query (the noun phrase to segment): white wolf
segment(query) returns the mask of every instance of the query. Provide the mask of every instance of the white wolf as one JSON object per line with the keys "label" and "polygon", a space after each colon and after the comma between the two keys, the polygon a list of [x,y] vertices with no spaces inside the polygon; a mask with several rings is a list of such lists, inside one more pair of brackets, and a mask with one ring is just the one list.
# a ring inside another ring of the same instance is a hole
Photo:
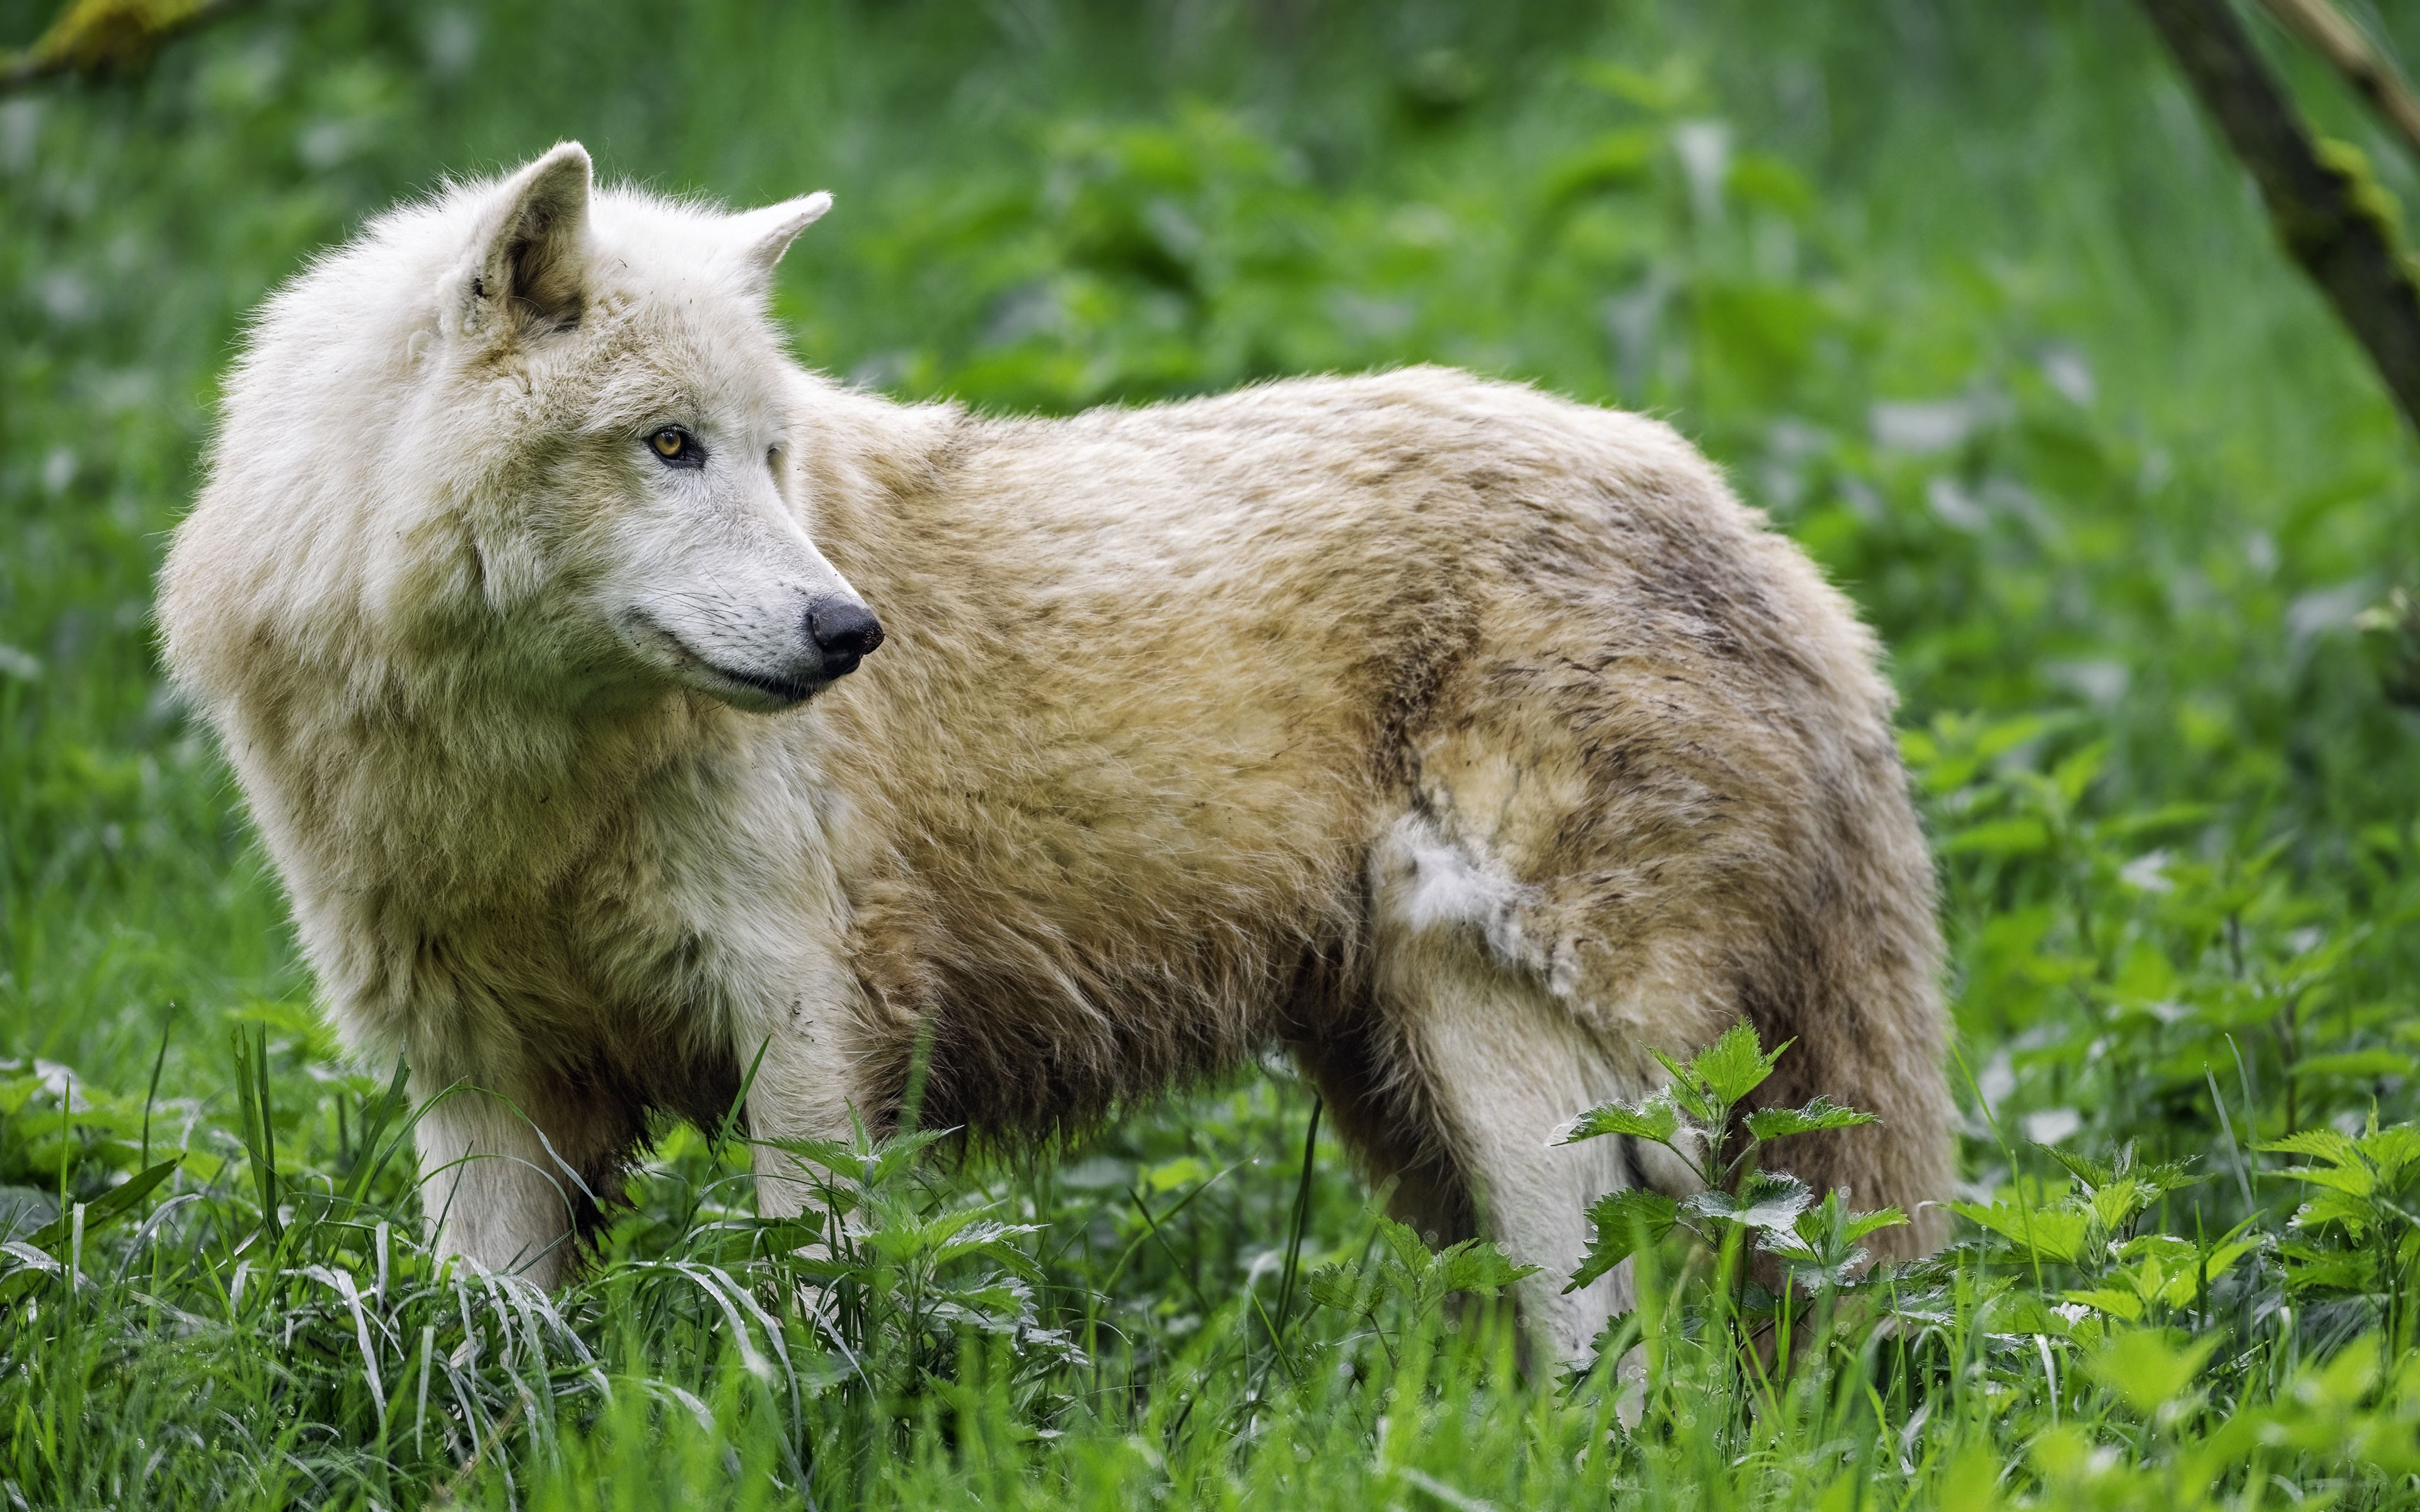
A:
{"label": "white wolf", "polygon": [[[1885,1124],[1802,1144],[1801,1174],[1914,1211],[1948,1184],[1933,885],[1869,640],[1842,599],[1665,425],[1440,369],[1276,383],[1218,398],[1038,422],[889,403],[799,371],[763,314],[770,269],[827,195],[733,216],[593,184],[588,156],[566,144],[512,175],[388,213],[270,301],[227,386],[209,481],[165,566],[161,609],[175,677],[218,729],[290,895],[303,947],[349,1043],[409,1062],[424,1091],[469,1083],[421,1125],[427,1200],[442,1249],[551,1283],[654,1113],[719,1118],[762,1051],[744,1115],[755,1134],[828,1134],[895,1118],[916,1045],[930,1047],[923,1119],[1018,1135],[1072,1127],[1281,1044],[1314,1079],[1356,1153],[1433,1234],[1483,1231],[1544,1267],[1522,1307],[1559,1354],[1581,1354],[1625,1280],[1563,1294],[1594,1195],[1675,1173],[1615,1140],[1550,1148],[1559,1122],[1656,1080],[1651,1047],[1684,1052],[1742,1016],[1795,1043],[1770,1091],[1859,1103]],[[760,1158],[760,1206],[793,1211],[799,1191]]]}

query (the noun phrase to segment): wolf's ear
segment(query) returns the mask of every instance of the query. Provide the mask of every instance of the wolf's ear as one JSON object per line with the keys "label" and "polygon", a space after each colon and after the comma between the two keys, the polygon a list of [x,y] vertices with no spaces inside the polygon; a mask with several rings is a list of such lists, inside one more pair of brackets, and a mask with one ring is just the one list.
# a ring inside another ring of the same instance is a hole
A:
{"label": "wolf's ear", "polygon": [[463,335],[493,340],[531,323],[559,329],[577,323],[584,302],[587,264],[586,239],[593,170],[589,156],[579,143],[562,143],[512,176],[493,192],[468,249],[468,262],[457,270],[452,293]]}
{"label": "wolf's ear", "polygon": [[759,284],[768,282],[773,270],[798,235],[830,210],[833,202],[830,193],[820,192],[732,217],[733,247],[741,265]]}

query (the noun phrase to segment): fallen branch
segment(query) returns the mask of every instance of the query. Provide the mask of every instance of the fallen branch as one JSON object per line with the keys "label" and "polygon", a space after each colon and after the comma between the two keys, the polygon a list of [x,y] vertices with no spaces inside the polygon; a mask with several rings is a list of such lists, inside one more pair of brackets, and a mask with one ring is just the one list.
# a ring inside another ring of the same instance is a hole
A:
{"label": "fallen branch", "polygon": [[88,78],[138,69],[147,64],[163,41],[241,8],[248,0],[72,0],[41,36],[28,48],[0,54],[0,97],[55,76],[75,73]]}
{"label": "fallen branch", "polygon": [[2282,24],[2319,54],[2402,139],[2408,149],[2420,156],[2420,103],[2400,73],[2363,33],[2327,0],[2261,0],[2266,9]]}
{"label": "fallen branch", "polygon": [[2420,429],[2420,295],[2377,191],[2351,168],[2322,154],[2226,0],[2139,0],[2232,149],[2255,177],[2281,241],[2327,296],[2342,322],[2364,347],[2409,423]]}

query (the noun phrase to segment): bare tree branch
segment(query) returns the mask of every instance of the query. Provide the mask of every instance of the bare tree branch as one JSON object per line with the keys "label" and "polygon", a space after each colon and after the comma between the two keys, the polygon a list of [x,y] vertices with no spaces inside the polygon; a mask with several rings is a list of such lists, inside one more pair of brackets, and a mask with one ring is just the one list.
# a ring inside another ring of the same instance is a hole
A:
{"label": "bare tree branch", "polygon": [[2390,207],[2380,205],[2378,190],[2350,168],[2323,155],[2226,0],[2139,0],[2233,151],[2254,176],[2282,243],[2327,296],[2341,321],[2363,346],[2409,423],[2420,430],[2420,290],[2396,239]]}
{"label": "bare tree branch", "polygon": [[2361,30],[2326,0],[2261,0],[2266,9],[2281,23],[2320,54],[2403,140],[2406,148],[2420,156],[2420,103],[2400,73]]}
{"label": "bare tree branch", "polygon": [[89,77],[141,69],[166,39],[241,8],[249,0],[71,0],[30,48],[0,54],[0,96],[18,92],[44,80],[71,72]]}

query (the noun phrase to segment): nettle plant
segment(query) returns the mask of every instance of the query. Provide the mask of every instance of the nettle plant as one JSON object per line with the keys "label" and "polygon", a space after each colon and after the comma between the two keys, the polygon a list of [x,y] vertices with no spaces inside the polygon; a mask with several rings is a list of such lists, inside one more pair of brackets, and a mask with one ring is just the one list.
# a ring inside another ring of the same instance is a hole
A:
{"label": "nettle plant", "polygon": [[[1662,1089],[1642,1101],[1607,1103],[1582,1115],[1568,1127],[1561,1144],[1616,1135],[1644,1140],[1668,1149],[1698,1178],[1702,1189],[1682,1198],[1641,1187],[1602,1196],[1588,1211],[1595,1235],[1567,1290],[1584,1287],[1647,1246],[1658,1244],[1678,1228],[1692,1236],[1715,1256],[1715,1294],[1742,1340],[1775,1323],[1787,1350],[1794,1292],[1804,1289],[1827,1302],[1854,1283],[1869,1257],[1861,1242],[1875,1231],[1908,1221],[1897,1208],[1853,1211],[1837,1190],[1818,1203],[1807,1184],[1785,1171],[1765,1169],[1761,1159],[1772,1141],[1876,1122],[1874,1115],[1819,1097],[1800,1107],[1741,1109],[1751,1094],[1766,1081],[1792,1041],[1764,1050],[1752,1027],[1742,1022],[1685,1063],[1655,1052],[1669,1079]],[[1776,1290],[1754,1279],[1751,1251],[1772,1257],[1787,1284]]]}
{"label": "nettle plant", "polygon": [[1383,1216],[1374,1217],[1375,1242],[1364,1260],[1323,1266],[1310,1276],[1306,1293],[1312,1302],[1363,1320],[1394,1362],[1400,1347],[1381,1322],[1380,1310],[1391,1302],[1401,1307],[1404,1322],[1398,1335],[1405,1335],[1440,1315],[1450,1298],[1495,1298],[1539,1268],[1515,1263],[1486,1240],[1465,1240],[1441,1251],[1432,1250],[1411,1227]]}
{"label": "nettle plant", "polygon": [[[2219,1236],[2187,1239],[2143,1227],[2164,1197],[2204,1180],[2183,1162],[2147,1162],[2130,1143],[2108,1163],[2046,1144],[2035,1147],[2062,1165],[2071,1181],[2068,1191],[2054,1195],[2030,1182],[2019,1182],[2013,1198],[1953,1202],[1950,1207],[1990,1235],[1979,1254],[2013,1263],[2035,1278],[2041,1295],[2021,1300],[2014,1315],[2024,1332],[2096,1345],[2134,1324],[2205,1323],[2212,1314],[2211,1288],[2262,1246],[2252,1218]],[[2047,1278],[2070,1274],[2083,1280],[2054,1304]]]}
{"label": "nettle plant", "polygon": [[2289,1235],[2279,1246],[2288,1291],[2353,1299],[2369,1304],[2394,1350],[2410,1350],[2416,1333],[2413,1303],[2420,1287],[2420,1125],[2402,1123],[2381,1127],[2374,1107],[2358,1135],[2329,1128],[2302,1131],[2260,1147],[2264,1152],[2304,1157],[2304,1164],[2268,1174],[2302,1183],[2310,1194],[2292,1218]]}
{"label": "nettle plant", "polygon": [[741,1223],[776,1282],[769,1289],[790,1302],[838,1366],[823,1372],[830,1383],[861,1393],[904,1417],[956,1376],[965,1349],[990,1339],[1017,1398],[1040,1416],[1056,1408],[1048,1387],[1055,1376],[1085,1367],[1086,1356],[1065,1331],[1041,1327],[1033,1289],[1042,1269],[1025,1246],[1042,1227],[1001,1221],[979,1194],[954,1192],[925,1179],[922,1157],[929,1146],[951,1137],[956,1130],[914,1130],[876,1136],[856,1119],[846,1139],[787,1138],[758,1141],[787,1155],[797,1177],[817,1195],[796,1219]]}

